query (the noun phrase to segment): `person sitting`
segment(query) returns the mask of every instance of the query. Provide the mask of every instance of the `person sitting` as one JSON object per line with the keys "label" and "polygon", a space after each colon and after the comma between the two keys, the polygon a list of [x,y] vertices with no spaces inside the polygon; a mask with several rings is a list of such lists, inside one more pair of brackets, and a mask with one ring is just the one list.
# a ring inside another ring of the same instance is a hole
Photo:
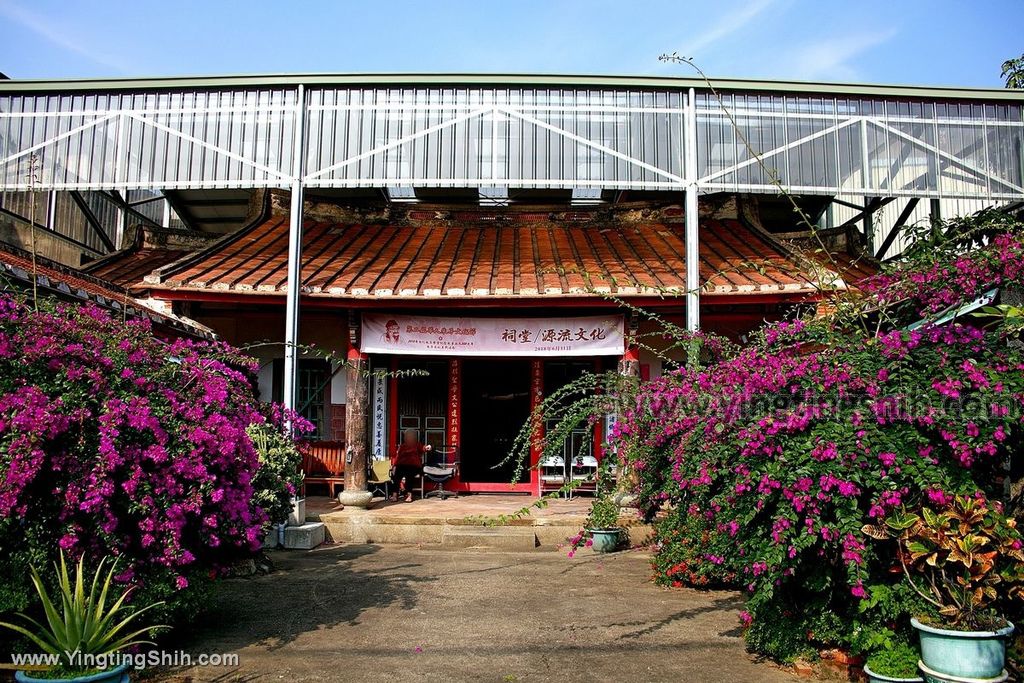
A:
{"label": "person sitting", "polygon": [[412,502],[412,481],[417,477],[422,477],[424,453],[432,448],[429,445],[425,446],[419,441],[417,431],[411,429],[404,431],[402,444],[398,447],[391,459],[391,465],[392,485],[398,493],[392,494],[391,500],[397,502],[400,495],[407,502]]}

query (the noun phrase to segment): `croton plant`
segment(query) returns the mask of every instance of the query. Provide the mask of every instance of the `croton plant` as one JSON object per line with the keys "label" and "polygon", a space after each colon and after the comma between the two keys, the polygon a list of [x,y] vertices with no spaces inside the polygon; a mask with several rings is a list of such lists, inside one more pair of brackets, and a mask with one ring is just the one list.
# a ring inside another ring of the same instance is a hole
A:
{"label": "croton plant", "polygon": [[908,580],[924,599],[936,607],[943,621],[941,625],[960,630],[989,630],[1006,624],[998,609],[999,602],[1024,598],[1024,542],[1014,519],[1004,516],[1000,503],[992,503],[980,496],[955,496],[948,505],[937,508],[925,506],[916,511],[904,510],[885,519],[882,524],[866,524],[862,531],[875,539],[893,539],[900,545],[896,555]]}

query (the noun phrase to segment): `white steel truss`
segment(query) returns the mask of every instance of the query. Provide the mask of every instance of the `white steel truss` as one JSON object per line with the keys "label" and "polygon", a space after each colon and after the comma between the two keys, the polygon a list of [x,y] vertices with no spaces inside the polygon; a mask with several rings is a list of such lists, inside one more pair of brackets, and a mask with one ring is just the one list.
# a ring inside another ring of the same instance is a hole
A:
{"label": "white steel truss", "polygon": [[[1019,103],[1011,105],[1009,114],[948,115],[944,103],[925,104],[920,115],[897,111],[893,102],[858,102],[861,109],[880,104],[889,114],[858,113],[851,101],[822,98],[818,105],[792,99],[760,105],[747,100],[725,111],[706,95],[691,103],[687,92],[511,90],[497,88],[392,90],[310,88],[301,104],[293,88],[251,92],[99,96],[0,96],[0,190],[158,190],[289,187],[299,179],[308,187],[339,188],[412,186],[631,189],[721,191],[776,193],[779,185],[793,193],[907,196],[996,200],[1024,199],[1024,124]],[[39,179],[29,184],[26,165],[35,156]],[[301,155],[307,169],[302,178],[294,177],[295,159]],[[305,124],[299,140],[292,134],[300,117]],[[733,128],[733,120],[750,143],[745,145]],[[685,159],[688,149],[698,163]]]}

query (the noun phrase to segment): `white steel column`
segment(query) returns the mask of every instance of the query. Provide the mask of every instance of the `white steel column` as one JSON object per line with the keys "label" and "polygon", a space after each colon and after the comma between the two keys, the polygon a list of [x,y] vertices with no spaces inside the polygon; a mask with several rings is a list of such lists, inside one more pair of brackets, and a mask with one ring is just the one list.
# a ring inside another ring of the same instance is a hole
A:
{"label": "white steel column", "polygon": [[684,119],[684,164],[686,183],[684,208],[686,285],[686,329],[691,332],[699,329],[699,314],[700,296],[698,207],[697,184],[697,164],[696,160],[697,136],[695,91],[692,87],[688,92],[686,112]]}
{"label": "white steel column", "polygon": [[294,128],[293,157],[293,176],[291,186],[291,197],[289,231],[286,304],[285,317],[283,385],[283,402],[286,408],[297,410],[297,383],[299,328],[299,307],[302,282],[301,272],[303,219],[303,178],[306,152],[305,131],[306,107],[304,85],[297,86],[296,118]]}

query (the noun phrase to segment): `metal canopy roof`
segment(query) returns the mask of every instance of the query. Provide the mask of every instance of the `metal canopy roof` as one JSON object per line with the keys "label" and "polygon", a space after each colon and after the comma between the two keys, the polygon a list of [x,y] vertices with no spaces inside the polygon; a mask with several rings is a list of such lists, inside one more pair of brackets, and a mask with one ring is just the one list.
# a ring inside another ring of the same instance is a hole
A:
{"label": "metal canopy roof", "polygon": [[[708,82],[700,78],[582,74],[417,73],[307,73],[303,74],[274,74],[108,78],[90,79],[13,79],[0,81],[0,92],[123,91],[162,89],[173,90],[286,87],[328,85],[351,87],[430,86],[566,87],[571,88],[587,87],[621,89],[708,89]],[[934,86],[851,83],[816,81],[713,78],[709,81],[715,89],[729,92],[740,91],[893,97],[1024,102],[1024,90],[958,86]]]}
{"label": "metal canopy roof", "polygon": [[[515,188],[676,191],[777,193],[779,185],[800,194],[959,198],[1001,201],[1024,199],[1024,95],[1021,91],[730,80],[716,79],[722,101],[699,79],[643,77],[461,74],[437,75],[394,74],[388,75],[320,75],[0,82],[0,190],[198,190],[304,186],[310,188]],[[33,182],[28,179],[31,158],[37,161]]]}

